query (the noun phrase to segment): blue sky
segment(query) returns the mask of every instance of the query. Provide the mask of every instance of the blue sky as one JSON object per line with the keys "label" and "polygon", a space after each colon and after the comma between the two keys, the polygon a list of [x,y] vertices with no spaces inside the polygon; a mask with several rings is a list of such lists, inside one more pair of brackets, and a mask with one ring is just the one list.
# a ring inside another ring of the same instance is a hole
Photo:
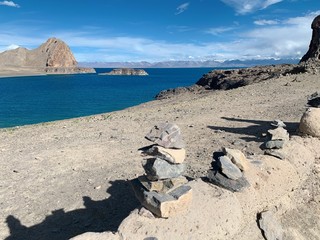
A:
{"label": "blue sky", "polygon": [[78,61],[148,61],[152,62],[170,60],[203,60],[212,59],[216,60],[239,59],[280,58],[294,58],[301,57],[307,50],[311,36],[311,23],[314,17],[320,14],[320,0],[161,0],[56,0],[52,1],[24,0],[4,1],[0,0],[0,52],[20,46],[30,49],[37,47],[51,37],[56,37],[61,39],[69,45]]}

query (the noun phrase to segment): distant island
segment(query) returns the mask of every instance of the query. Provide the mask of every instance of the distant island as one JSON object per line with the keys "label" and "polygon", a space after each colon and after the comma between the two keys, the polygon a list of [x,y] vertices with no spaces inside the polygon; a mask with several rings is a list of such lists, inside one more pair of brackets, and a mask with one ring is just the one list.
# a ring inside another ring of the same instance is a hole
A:
{"label": "distant island", "polygon": [[119,69],[114,69],[110,72],[105,73],[101,73],[98,75],[124,75],[128,76],[132,75],[139,76],[145,76],[149,74],[144,70],[142,69],[125,68],[117,68]]}
{"label": "distant island", "polygon": [[49,38],[48,40],[36,49],[31,50],[21,47],[11,50],[0,53],[0,76],[38,75],[45,74],[62,74],[85,73],[95,73],[94,68],[79,67],[77,62],[75,58],[68,45],[64,42],[56,38]]}

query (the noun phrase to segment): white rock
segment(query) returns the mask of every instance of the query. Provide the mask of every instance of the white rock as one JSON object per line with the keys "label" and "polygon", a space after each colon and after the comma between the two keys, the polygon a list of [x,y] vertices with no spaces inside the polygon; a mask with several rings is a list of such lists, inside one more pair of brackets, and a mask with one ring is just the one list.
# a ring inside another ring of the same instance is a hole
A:
{"label": "white rock", "polygon": [[308,108],[304,114],[303,115],[301,119],[299,127],[299,130],[302,134],[306,134],[311,136],[320,138],[320,108]]}

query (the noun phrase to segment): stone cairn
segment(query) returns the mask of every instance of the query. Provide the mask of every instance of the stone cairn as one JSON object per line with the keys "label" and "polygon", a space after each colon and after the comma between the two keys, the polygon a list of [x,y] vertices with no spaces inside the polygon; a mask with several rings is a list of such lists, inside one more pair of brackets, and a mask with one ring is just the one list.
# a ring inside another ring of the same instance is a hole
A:
{"label": "stone cairn", "polygon": [[218,156],[214,156],[215,159],[212,164],[213,169],[209,170],[207,176],[208,180],[216,185],[220,186],[233,192],[237,192],[243,190],[244,188],[249,186],[249,182],[245,178],[242,171],[246,171],[249,168],[248,161],[244,154],[240,150],[227,148],[223,148],[223,153],[214,153]]}
{"label": "stone cairn", "polygon": [[283,148],[286,142],[289,141],[289,135],[286,129],[285,130],[286,125],[280,120],[274,120],[270,125],[274,128],[269,130],[267,135],[268,139],[264,144],[265,152],[263,152],[267,155],[273,156],[280,159],[284,159],[285,157],[279,150]]}
{"label": "stone cairn", "polygon": [[184,163],[186,152],[184,148],[184,143],[182,138],[180,129],[177,125],[169,123],[162,123],[153,127],[145,137],[155,144],[141,149],[143,156],[148,156],[151,157],[143,160],[142,165],[145,171],[145,175],[141,176],[131,181],[132,186],[136,196],[143,206],[158,217],[167,218],[172,216],[187,209],[191,202],[192,198],[192,188],[185,184],[189,181],[181,174],[186,170],[186,166]]}
{"label": "stone cairn", "polygon": [[318,92],[313,93],[308,99],[308,106],[309,106],[306,111],[303,115],[301,119],[299,127],[299,131],[300,133],[320,138],[320,93]]}

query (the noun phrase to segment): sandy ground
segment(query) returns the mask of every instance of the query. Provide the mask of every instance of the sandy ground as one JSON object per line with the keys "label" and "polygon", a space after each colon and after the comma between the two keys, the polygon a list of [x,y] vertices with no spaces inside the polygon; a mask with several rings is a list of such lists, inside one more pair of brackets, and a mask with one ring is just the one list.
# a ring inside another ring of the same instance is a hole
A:
{"label": "sandy ground", "polygon": [[[67,239],[86,232],[117,231],[121,222],[139,205],[127,180],[142,174],[141,157],[136,149],[151,144],[143,138],[154,124],[167,121],[175,123],[181,127],[186,144],[188,169],[185,175],[191,178],[204,177],[211,165],[213,152],[218,151],[224,146],[241,149],[247,156],[253,158],[258,154],[262,154],[260,147],[264,140],[261,134],[269,130],[271,120],[280,119],[287,123],[287,128],[291,135],[296,135],[299,120],[305,110],[307,96],[320,89],[319,75],[304,75],[288,76],[233,90],[210,92],[200,95],[186,94],[170,99],[154,101],[120,111],[87,117],[0,130],[0,162],[1,166],[0,183],[0,239]],[[310,191],[315,196],[320,194],[320,189],[313,183],[319,180],[317,171],[311,170],[305,173],[305,179],[300,185],[301,189],[312,187],[307,195],[301,190],[291,196],[301,204],[283,216],[282,221],[287,228],[303,227],[301,216],[310,216],[305,219],[304,224],[318,224],[314,217],[315,209],[319,209],[320,202],[310,202]]]}
{"label": "sandy ground", "polygon": [[0,72],[0,78],[7,77],[14,77],[27,76],[46,75],[46,73],[42,70],[44,69],[31,68],[23,67],[19,68],[15,67],[4,67],[6,68],[1,67]]}

